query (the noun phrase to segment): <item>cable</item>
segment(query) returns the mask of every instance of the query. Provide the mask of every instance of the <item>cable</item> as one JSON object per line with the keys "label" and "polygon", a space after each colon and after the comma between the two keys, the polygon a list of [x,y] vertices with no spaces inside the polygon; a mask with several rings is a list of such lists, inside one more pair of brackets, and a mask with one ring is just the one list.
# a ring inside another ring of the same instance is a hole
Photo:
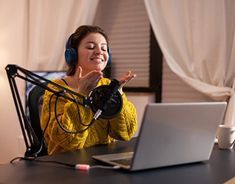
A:
{"label": "cable", "polygon": [[56,164],[64,166],[75,169],[75,170],[84,171],[88,171],[92,169],[113,169],[115,170],[120,169],[120,166],[111,166],[95,165],[91,166],[88,164],[71,164],[58,161],[52,161],[54,160],[50,161],[40,160],[34,157],[34,158],[21,157],[17,157],[13,159],[9,162],[13,165],[16,160],[21,160],[37,162],[42,163],[47,163]]}
{"label": "cable", "polygon": [[96,165],[91,166],[87,164],[76,164],[75,167],[76,170],[87,171],[89,171],[91,169],[110,169],[114,170],[115,169],[119,169],[122,167],[118,166],[110,166]]}
{"label": "cable", "polygon": [[13,159],[10,161],[11,164],[15,164],[13,163],[17,160],[21,160],[30,161],[44,163],[51,163],[65,166],[70,167],[75,167],[75,166],[74,164],[70,164],[62,162],[56,161],[48,161],[40,160],[34,157],[17,157]]}
{"label": "cable", "polygon": [[95,166],[91,166],[90,169],[95,169],[99,168],[104,169],[118,169],[122,168],[119,166],[109,166],[97,165],[93,165]]}
{"label": "cable", "polygon": [[89,129],[89,128],[94,122],[95,120],[94,117],[88,125],[81,124],[88,127],[86,127],[86,128],[82,130],[72,131],[65,129],[60,121],[59,121],[57,112],[57,108],[58,98],[60,97],[56,96],[55,104],[54,107],[55,117],[57,122],[61,129],[67,133],[76,134],[80,134],[84,132]]}

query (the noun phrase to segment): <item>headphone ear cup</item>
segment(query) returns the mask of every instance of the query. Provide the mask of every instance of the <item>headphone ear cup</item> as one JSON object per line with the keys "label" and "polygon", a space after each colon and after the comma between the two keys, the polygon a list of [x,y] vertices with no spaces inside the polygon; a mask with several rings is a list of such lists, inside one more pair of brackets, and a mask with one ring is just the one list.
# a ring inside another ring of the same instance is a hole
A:
{"label": "headphone ear cup", "polygon": [[77,51],[72,47],[71,46],[71,41],[73,34],[69,37],[69,38],[66,44],[65,57],[66,63],[70,65],[71,64],[72,64],[76,63],[78,58]]}
{"label": "headphone ear cup", "polygon": [[76,50],[72,48],[67,48],[65,52],[65,59],[67,64],[72,64],[77,62],[77,58],[78,59]]}
{"label": "headphone ear cup", "polygon": [[109,46],[107,52],[108,50],[108,56],[109,56],[107,64],[103,71],[105,77],[107,78],[111,78],[111,72],[112,58],[111,52],[109,48]]}
{"label": "headphone ear cup", "polygon": [[107,65],[109,65],[110,66],[112,62],[112,56],[110,48],[108,48],[108,53],[109,57]]}

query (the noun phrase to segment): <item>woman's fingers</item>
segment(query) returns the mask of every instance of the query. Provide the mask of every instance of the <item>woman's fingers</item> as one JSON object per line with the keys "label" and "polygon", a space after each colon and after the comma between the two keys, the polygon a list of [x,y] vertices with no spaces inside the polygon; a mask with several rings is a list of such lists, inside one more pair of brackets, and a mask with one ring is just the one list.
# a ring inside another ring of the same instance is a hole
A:
{"label": "woman's fingers", "polygon": [[96,85],[100,79],[103,78],[103,73],[99,71],[93,71],[84,76],[84,80],[85,79],[91,82],[95,82]]}
{"label": "woman's fingers", "polygon": [[98,71],[92,71],[85,75],[80,78],[79,81],[78,87],[80,92],[82,92],[84,94],[88,95],[90,92],[91,91],[96,87],[99,81],[103,76],[103,73]]}
{"label": "woman's fingers", "polygon": [[132,71],[129,71],[119,79],[121,85],[124,85],[131,80],[136,77],[136,74],[132,73]]}

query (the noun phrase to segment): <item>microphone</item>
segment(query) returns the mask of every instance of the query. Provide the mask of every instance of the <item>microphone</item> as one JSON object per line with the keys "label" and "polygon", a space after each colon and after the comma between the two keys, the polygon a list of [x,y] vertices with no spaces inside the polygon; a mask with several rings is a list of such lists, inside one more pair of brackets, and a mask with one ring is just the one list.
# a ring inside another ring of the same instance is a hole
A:
{"label": "microphone", "polygon": [[91,92],[88,98],[90,102],[90,104],[89,105],[93,112],[95,113],[93,119],[98,119],[99,117],[105,119],[109,119],[113,117],[118,114],[121,110],[123,105],[122,97],[119,91],[118,90],[120,86],[120,82],[118,80],[114,79],[113,79],[109,85],[104,85],[97,87],[93,90]]}

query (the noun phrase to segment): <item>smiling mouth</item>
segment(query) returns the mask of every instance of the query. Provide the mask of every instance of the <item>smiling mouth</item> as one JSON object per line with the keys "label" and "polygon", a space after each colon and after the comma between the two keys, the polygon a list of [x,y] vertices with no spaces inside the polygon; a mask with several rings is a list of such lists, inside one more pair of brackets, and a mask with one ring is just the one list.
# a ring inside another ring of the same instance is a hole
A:
{"label": "smiling mouth", "polygon": [[100,58],[91,58],[92,61],[103,62],[104,62],[104,59]]}

